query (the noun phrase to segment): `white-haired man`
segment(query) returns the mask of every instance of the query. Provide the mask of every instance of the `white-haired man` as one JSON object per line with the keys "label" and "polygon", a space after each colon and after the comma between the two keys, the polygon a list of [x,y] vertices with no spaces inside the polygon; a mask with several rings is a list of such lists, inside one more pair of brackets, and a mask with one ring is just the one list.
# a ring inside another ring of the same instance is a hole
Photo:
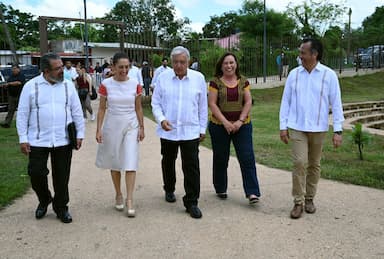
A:
{"label": "white-haired man", "polygon": [[198,155],[199,151],[199,142],[204,139],[206,130],[208,113],[207,108],[207,87],[204,76],[199,72],[188,69],[190,57],[189,50],[179,45],[173,49],[171,53],[171,60],[173,69],[167,70],[161,73],[158,79],[152,98],[152,111],[158,123],[157,132],[161,141],[162,169],[166,202],[175,202],[176,198],[174,194],[175,189],[176,177],[175,162],[177,157],[178,149],[180,148],[184,181],[185,195],[182,199],[187,212],[194,218],[201,218],[202,214],[197,205],[200,191],[200,176],[199,159]]}

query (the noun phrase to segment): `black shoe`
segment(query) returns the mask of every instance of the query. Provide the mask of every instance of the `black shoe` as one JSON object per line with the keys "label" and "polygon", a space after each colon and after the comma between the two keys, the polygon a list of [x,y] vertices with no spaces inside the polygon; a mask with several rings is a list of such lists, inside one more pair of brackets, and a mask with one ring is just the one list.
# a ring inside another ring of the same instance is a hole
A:
{"label": "black shoe", "polygon": [[197,205],[191,205],[190,207],[186,209],[186,212],[189,213],[192,218],[201,218],[202,216],[201,210],[199,209]]}
{"label": "black shoe", "polygon": [[72,222],[72,218],[68,211],[62,211],[64,212],[57,213],[57,218],[58,218],[62,221],[60,222],[66,223],[70,223]]}
{"label": "black shoe", "polygon": [[4,128],[10,128],[10,125],[5,123],[1,123],[0,126]]}
{"label": "black shoe", "polygon": [[227,193],[217,193],[217,197],[221,199],[227,199]]}
{"label": "black shoe", "polygon": [[44,206],[40,204],[39,204],[35,212],[35,217],[36,219],[40,219],[44,217],[46,215],[47,211],[47,209],[48,205]]}
{"label": "black shoe", "polygon": [[35,215],[36,219],[40,219],[44,217],[45,216],[47,212],[47,208],[52,201],[52,198],[46,205],[42,205],[40,202],[36,210],[35,211]]}
{"label": "black shoe", "polygon": [[172,203],[176,201],[176,198],[173,192],[166,192],[165,195],[165,200],[168,202]]}

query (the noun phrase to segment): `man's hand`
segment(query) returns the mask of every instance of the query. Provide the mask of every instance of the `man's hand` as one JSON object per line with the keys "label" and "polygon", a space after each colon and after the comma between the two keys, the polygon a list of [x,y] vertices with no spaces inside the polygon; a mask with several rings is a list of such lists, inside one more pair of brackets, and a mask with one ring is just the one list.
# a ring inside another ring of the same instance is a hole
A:
{"label": "man's hand", "polygon": [[30,144],[28,143],[20,143],[20,149],[23,154],[27,155],[31,152],[30,148]]}
{"label": "man's hand", "polygon": [[79,150],[81,148],[83,139],[77,139],[77,143],[76,150]]}
{"label": "man's hand", "polygon": [[168,131],[172,130],[172,125],[168,122],[170,121],[164,120],[161,122],[161,125],[162,129],[166,130],[164,131]]}
{"label": "man's hand", "polygon": [[280,137],[281,141],[285,143],[286,144],[288,144],[289,138],[289,134],[288,130],[280,130]]}
{"label": "man's hand", "polygon": [[200,134],[199,142],[200,140],[200,142],[204,141],[205,137],[205,134]]}
{"label": "man's hand", "polygon": [[342,135],[336,134],[337,133],[333,134],[333,136],[332,140],[334,148],[336,148],[340,146],[341,146],[342,142]]}

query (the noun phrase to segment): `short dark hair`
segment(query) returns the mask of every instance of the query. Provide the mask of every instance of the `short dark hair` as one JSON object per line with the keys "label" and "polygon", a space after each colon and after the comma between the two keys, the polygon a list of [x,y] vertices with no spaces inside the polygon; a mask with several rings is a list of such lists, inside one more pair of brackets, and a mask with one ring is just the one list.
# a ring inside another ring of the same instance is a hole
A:
{"label": "short dark hair", "polygon": [[323,46],[320,40],[313,38],[305,38],[302,43],[305,43],[310,42],[311,44],[311,53],[317,52],[317,61],[320,61],[322,59],[323,51]]}
{"label": "short dark hair", "polygon": [[167,61],[168,63],[168,58],[164,57],[162,58],[162,62]]}
{"label": "short dark hair", "polygon": [[120,59],[128,59],[130,62],[130,60],[127,54],[122,52],[119,52],[117,53],[113,56],[112,61],[114,65],[117,64]]}
{"label": "short dark hair", "polygon": [[43,73],[46,69],[51,70],[51,60],[61,60],[60,56],[54,53],[48,53],[44,55],[43,55],[40,60],[40,69]]}
{"label": "short dark hair", "polygon": [[219,78],[223,76],[222,65],[224,61],[224,59],[228,56],[233,56],[235,60],[237,66],[235,71],[237,78],[239,78],[241,77],[240,73],[239,64],[238,60],[235,54],[230,52],[228,52],[226,53],[220,57],[216,64],[215,73],[215,75],[214,76]]}
{"label": "short dark hair", "polygon": [[12,68],[20,68],[19,64],[12,64]]}

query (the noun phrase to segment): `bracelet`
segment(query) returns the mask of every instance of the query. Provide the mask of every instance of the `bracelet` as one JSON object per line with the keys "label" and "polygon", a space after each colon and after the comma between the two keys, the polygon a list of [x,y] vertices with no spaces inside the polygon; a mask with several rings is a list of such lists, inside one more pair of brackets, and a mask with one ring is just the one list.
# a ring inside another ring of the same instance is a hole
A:
{"label": "bracelet", "polygon": [[245,123],[245,120],[239,119],[237,119],[243,123]]}

